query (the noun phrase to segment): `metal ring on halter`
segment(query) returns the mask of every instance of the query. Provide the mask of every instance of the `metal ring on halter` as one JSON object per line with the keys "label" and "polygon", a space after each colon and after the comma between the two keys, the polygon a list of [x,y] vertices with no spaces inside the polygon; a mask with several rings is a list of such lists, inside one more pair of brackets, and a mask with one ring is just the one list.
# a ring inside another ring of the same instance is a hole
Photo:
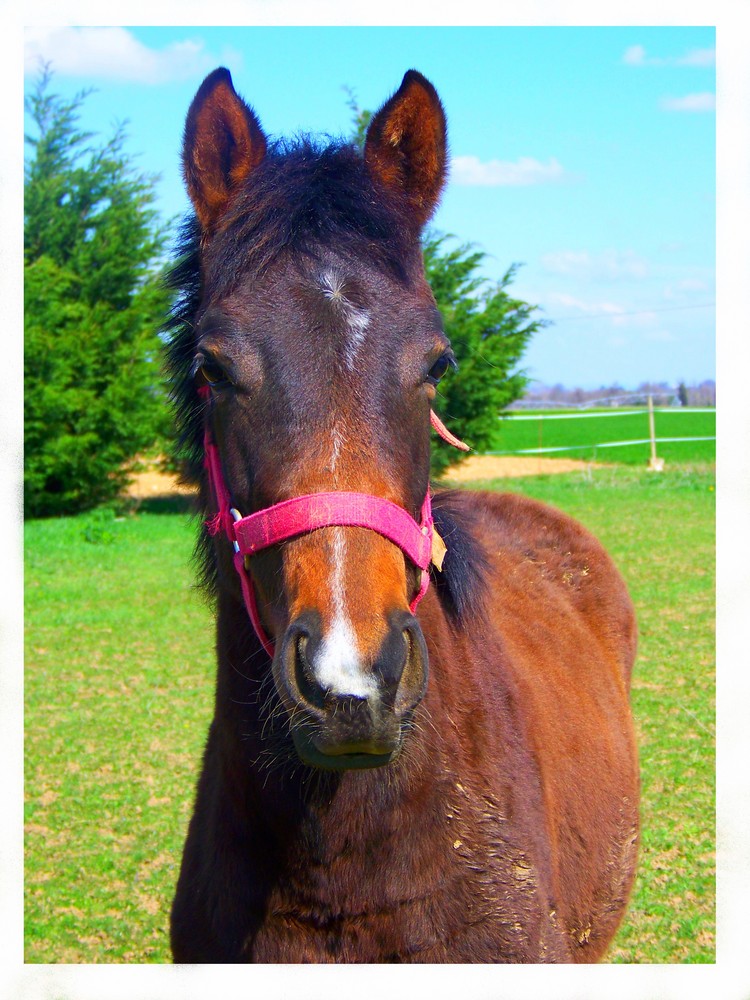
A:
{"label": "metal ring on halter", "polygon": [[[242,521],[242,516],[239,511],[235,508],[230,508],[230,514],[232,515],[234,522]],[[234,548],[235,553],[239,553],[240,549],[239,543],[234,539],[232,543]]]}

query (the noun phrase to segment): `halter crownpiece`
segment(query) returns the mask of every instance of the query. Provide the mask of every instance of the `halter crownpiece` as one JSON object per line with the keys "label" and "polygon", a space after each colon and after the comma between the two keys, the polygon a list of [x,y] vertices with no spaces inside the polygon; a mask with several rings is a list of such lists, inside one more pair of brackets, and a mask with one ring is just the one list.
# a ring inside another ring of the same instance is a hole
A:
{"label": "halter crownpiece", "polygon": [[[421,572],[419,590],[409,606],[412,615],[429,587],[429,566],[431,561],[440,571],[447,547],[434,528],[429,487],[425,496],[418,523],[404,508],[384,498],[359,492],[337,491],[301,495],[243,517],[233,505],[223,475],[219,453],[207,419],[204,434],[204,465],[219,511],[205,523],[209,533],[215,536],[222,528],[234,549],[234,565],[239,577],[245,606],[257,636],[267,654],[272,658],[275,647],[262,626],[248,562],[252,555],[275,544],[324,527],[351,526],[372,529],[397,545]],[[449,443],[464,450],[470,450],[449,432],[431,410],[431,425]],[[210,390],[206,387],[198,391],[205,399],[209,396]]]}

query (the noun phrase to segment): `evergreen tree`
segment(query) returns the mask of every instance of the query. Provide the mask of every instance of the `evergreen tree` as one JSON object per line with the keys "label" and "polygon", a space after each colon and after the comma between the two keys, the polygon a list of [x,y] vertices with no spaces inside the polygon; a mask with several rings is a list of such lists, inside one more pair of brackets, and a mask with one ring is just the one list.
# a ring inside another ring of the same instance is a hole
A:
{"label": "evergreen tree", "polygon": [[[439,384],[434,409],[451,431],[477,451],[487,449],[497,440],[498,418],[503,409],[523,394],[528,378],[517,368],[530,337],[544,325],[544,321],[532,318],[536,308],[510,296],[506,290],[513,280],[518,265],[511,265],[495,285],[477,273],[486,255],[468,244],[446,249],[447,236],[432,233],[427,235],[423,243],[426,274],[443,319],[445,333],[451,342],[458,364],[458,371],[450,374]],[[438,475],[466,455],[434,436],[432,448],[432,473]]]}
{"label": "evergreen tree", "polygon": [[355,91],[347,85],[342,88],[347,93],[347,104],[352,114],[353,128],[351,139],[360,149],[364,148],[367,130],[373,113],[369,110],[361,109],[358,104]]}
{"label": "evergreen tree", "polygon": [[68,101],[50,92],[50,73],[45,68],[25,105],[37,132],[25,138],[31,150],[25,173],[25,504],[27,517],[71,513],[95,506],[116,496],[126,480],[123,466],[138,450],[150,446],[165,428],[167,416],[160,375],[161,345],[157,332],[169,301],[156,266],[167,237],[152,206],[154,178],[134,171],[124,151],[125,133],[121,126],[105,144],[90,146],[91,134],[81,130],[78,119],[85,92]]}

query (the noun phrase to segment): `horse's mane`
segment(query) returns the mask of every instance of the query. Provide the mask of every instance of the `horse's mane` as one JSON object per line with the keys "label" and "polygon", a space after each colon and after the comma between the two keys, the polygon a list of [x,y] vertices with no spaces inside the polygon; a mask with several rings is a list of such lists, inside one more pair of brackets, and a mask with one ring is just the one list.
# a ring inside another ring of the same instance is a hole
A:
{"label": "horse's mane", "polygon": [[[295,254],[317,259],[330,247],[339,255],[362,259],[404,281],[408,280],[408,250],[415,237],[403,215],[403,207],[373,188],[360,151],[354,145],[337,142],[321,145],[304,135],[292,141],[281,140],[273,144],[252,176],[252,183],[238,193],[227,216],[211,243],[211,295],[227,295],[240,279],[259,275],[284,254]],[[177,452],[182,463],[182,482],[200,487],[199,513],[205,519],[210,500],[203,465],[203,431],[205,402],[198,396],[192,372],[195,350],[195,321],[204,292],[201,268],[200,228],[194,215],[185,219],[177,238],[173,264],[164,279],[173,296],[173,305],[163,331],[166,341],[166,373],[177,432]],[[449,547],[443,573],[433,574],[441,601],[455,620],[477,612],[485,564],[473,534],[456,519],[457,507],[450,492],[437,495],[433,514],[440,533]],[[216,569],[213,545],[204,528],[198,534],[195,554],[201,584],[213,595],[216,587]]]}
{"label": "horse's mane", "polygon": [[[189,215],[181,226],[174,249],[174,262],[165,274],[165,283],[173,296],[172,307],[162,330],[165,341],[165,370],[176,431],[175,455],[180,465],[180,478],[184,485],[200,487],[199,515],[204,519],[207,515],[208,487],[203,467],[204,410],[206,403],[199,397],[192,372],[195,354],[195,318],[200,305],[202,288],[200,265],[200,227],[194,215]],[[213,547],[205,527],[201,525],[194,553],[201,585],[212,595],[216,587],[216,567]]]}
{"label": "horse's mane", "polygon": [[486,616],[485,599],[489,566],[486,555],[479,541],[478,525],[474,524],[476,517],[473,507],[462,501],[465,495],[459,490],[444,490],[436,489],[432,499],[432,510],[435,526],[447,549],[441,573],[431,568],[432,580],[444,609],[454,621],[465,624],[470,620],[475,623]]}

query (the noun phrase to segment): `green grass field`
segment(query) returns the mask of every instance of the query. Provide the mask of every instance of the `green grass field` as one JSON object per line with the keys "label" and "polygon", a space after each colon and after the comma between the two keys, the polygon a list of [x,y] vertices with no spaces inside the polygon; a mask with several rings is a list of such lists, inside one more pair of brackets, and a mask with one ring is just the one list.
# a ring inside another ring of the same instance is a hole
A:
{"label": "green grass field", "polygon": [[[168,914],[192,800],[194,778],[211,712],[214,667],[211,614],[194,590],[190,559],[193,529],[184,514],[142,513],[119,520],[97,512],[77,518],[31,522],[26,525],[26,779],[25,960],[31,963],[169,962]],[[664,963],[714,961],[714,474],[711,466],[669,467],[663,475],[621,467],[574,474],[494,482],[492,488],[517,490],[550,502],[579,518],[605,542],[628,581],[638,612],[641,637],[632,701],[640,740],[643,794],[641,860],[631,908],[608,957],[613,962]]]}
{"label": "green grass field", "polygon": [[[563,449],[544,452],[550,456],[577,458],[608,463],[645,464],[650,454],[648,412],[644,407],[639,409],[559,410],[514,412],[499,419],[495,438],[488,450],[494,453],[508,453],[540,449]],[[654,416],[655,436],[657,440],[657,455],[669,462],[709,462],[715,460],[715,441],[665,440],[714,437],[716,432],[715,410],[671,409],[656,409]],[[627,441],[647,442],[628,445],[614,444]]]}

